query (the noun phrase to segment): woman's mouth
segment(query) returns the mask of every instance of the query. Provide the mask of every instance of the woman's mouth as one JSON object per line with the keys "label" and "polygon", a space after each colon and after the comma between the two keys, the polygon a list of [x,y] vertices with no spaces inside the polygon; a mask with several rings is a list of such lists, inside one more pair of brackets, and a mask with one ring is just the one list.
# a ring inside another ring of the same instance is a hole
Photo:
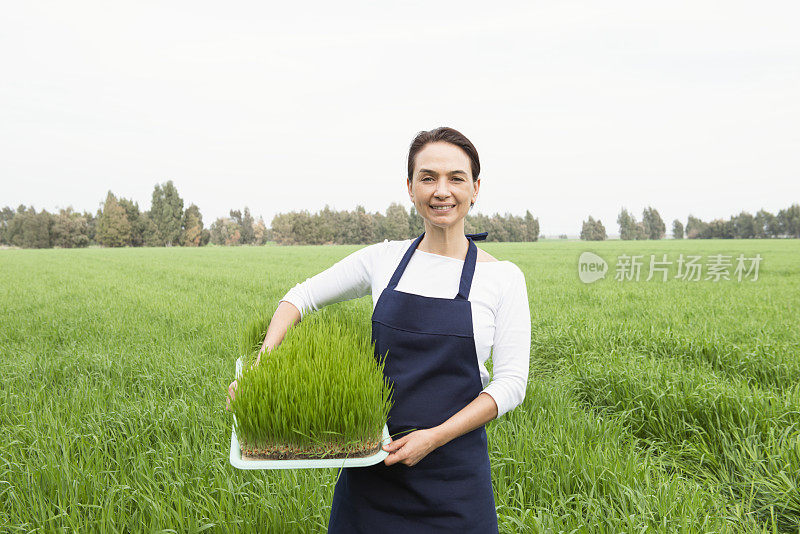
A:
{"label": "woman's mouth", "polygon": [[431,205],[431,207],[435,212],[442,213],[446,213],[450,211],[454,208],[454,205],[449,205],[437,206]]}

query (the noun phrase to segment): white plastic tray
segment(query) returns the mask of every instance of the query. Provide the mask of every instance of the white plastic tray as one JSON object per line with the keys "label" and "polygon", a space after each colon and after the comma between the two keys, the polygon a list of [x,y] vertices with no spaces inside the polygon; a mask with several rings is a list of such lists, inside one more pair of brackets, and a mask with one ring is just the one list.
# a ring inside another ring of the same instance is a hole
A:
{"label": "white plastic tray", "polygon": [[[278,460],[259,459],[255,460],[242,458],[240,445],[235,432],[235,423],[232,429],[230,456],[230,464],[237,468],[247,470],[272,469],[298,469],[323,468],[363,467],[373,465],[381,462],[390,454],[381,448],[378,452],[368,457],[352,458],[310,459]],[[384,424],[381,443],[386,444],[391,442],[387,426]],[[236,378],[241,377],[242,367],[242,357],[236,360]]]}

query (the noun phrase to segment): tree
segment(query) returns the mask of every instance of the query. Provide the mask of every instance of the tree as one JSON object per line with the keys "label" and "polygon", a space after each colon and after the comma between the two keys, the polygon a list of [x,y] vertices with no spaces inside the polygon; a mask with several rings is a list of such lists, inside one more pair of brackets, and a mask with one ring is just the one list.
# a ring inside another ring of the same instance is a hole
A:
{"label": "tree", "polygon": [[366,213],[364,206],[358,205],[355,210],[357,218],[356,220],[358,236],[358,243],[365,244],[373,243],[376,238],[376,227],[375,222],[371,214]]}
{"label": "tree", "polygon": [[673,239],[683,239],[684,235],[684,227],[682,223],[676,218],[673,222]]}
{"label": "tree", "polygon": [[409,218],[404,206],[397,203],[391,203],[386,211],[386,215],[383,221],[382,228],[383,238],[391,240],[403,240],[408,238],[410,229],[408,224]]}
{"label": "tree", "polygon": [[[271,222],[271,226],[273,237],[277,244],[282,245],[292,244],[294,238],[293,234],[292,223],[290,214],[276,214]],[[214,232],[214,228],[212,224],[211,238],[211,242],[216,244],[217,242]]]}
{"label": "tree", "polygon": [[647,230],[643,221],[636,222],[635,231],[635,240],[646,240],[648,237]]}
{"label": "tree", "polygon": [[89,211],[84,211],[82,215],[86,220],[87,224],[87,235],[89,239],[89,244],[98,244],[96,238],[97,223],[101,210],[97,210],[97,212],[93,213]]}
{"label": "tree", "polygon": [[85,216],[73,211],[72,207],[60,210],[58,214],[53,214],[53,224],[51,230],[51,245],[55,247],[66,248],[72,248],[85,247],[89,245],[90,241],[88,233],[88,224]]}
{"label": "tree", "polygon": [[183,200],[179,195],[172,181],[170,180],[163,184],[155,186],[152,197],[150,216],[158,231],[158,235],[162,245],[171,246],[180,242],[181,229],[183,216]]}
{"label": "tree", "polygon": [[764,238],[771,237],[772,235],[771,231],[774,226],[774,215],[761,208],[756,214],[753,221],[754,227],[754,238]]}
{"label": "tree", "polygon": [[486,230],[489,234],[487,240],[492,241],[501,241],[505,242],[510,240],[510,234],[503,216],[498,213],[495,213],[489,218]]}
{"label": "tree", "polygon": [[409,217],[409,231],[411,236],[416,237],[422,234],[425,230],[424,224],[424,220],[419,214],[416,210],[415,206],[412,206],[410,210]]}
{"label": "tree", "polygon": [[234,220],[227,218],[219,218],[211,225],[210,234],[210,239],[212,243],[219,245],[224,245],[228,246],[232,245],[236,245],[240,243],[241,236],[240,227]]}
{"label": "tree", "polygon": [[755,226],[754,217],[750,214],[744,211],[743,210],[740,214],[731,218],[734,230],[734,238],[750,239],[755,236]]}
{"label": "tree", "polygon": [[794,203],[789,208],[778,211],[777,222],[780,229],[780,234],[790,236],[788,237],[800,238],[800,205]]}
{"label": "tree", "polygon": [[336,224],[338,220],[336,213],[326,204],[323,210],[311,217],[314,230],[314,242],[317,244],[333,244],[339,241],[337,234],[340,229]]}
{"label": "tree", "polygon": [[131,238],[131,225],[127,218],[125,210],[119,203],[111,191],[109,191],[102,208],[102,213],[98,220],[97,229],[97,239],[100,244],[107,247],[122,247],[129,243]]}
{"label": "tree", "polygon": [[620,239],[625,240],[631,240],[636,239],[637,231],[637,223],[634,217],[623,207],[618,216],[617,220],[618,226],[619,224]]}
{"label": "tree", "polygon": [[252,216],[248,207],[245,207],[243,217],[242,215],[241,230],[242,234],[241,239],[242,244],[253,244],[255,240],[254,222],[254,218]]}
{"label": "tree", "polygon": [[580,240],[599,241],[607,239],[606,231],[601,221],[593,219],[593,217],[589,216],[587,221],[583,221],[580,236]]}
{"label": "tree", "polygon": [[505,217],[506,226],[508,234],[508,241],[513,242],[521,242],[526,240],[526,231],[524,218],[507,213]]}
{"label": "tree", "polygon": [[777,216],[771,215],[770,216],[767,222],[767,228],[768,232],[771,237],[777,237],[781,235],[781,227],[780,220]]}
{"label": "tree", "polygon": [[643,210],[642,221],[644,227],[646,238],[656,240],[661,239],[665,236],[666,230],[665,224],[657,210],[649,206]]}
{"label": "tree", "polygon": [[595,224],[595,236],[596,240],[607,240],[607,233],[605,228],[601,221],[598,219]]}
{"label": "tree", "polygon": [[126,245],[137,247],[144,245],[144,234],[146,227],[146,223],[143,219],[139,209],[138,204],[131,200],[119,197],[118,202],[124,208],[128,221],[131,227],[130,236],[129,240]]}
{"label": "tree", "polygon": [[10,244],[16,246],[24,248],[49,248],[51,245],[51,227],[53,223],[51,214],[44,210],[38,213],[33,207],[27,208],[23,205],[20,205],[5,230],[6,238]]}
{"label": "tree", "polygon": [[244,214],[239,210],[230,210],[229,214],[231,219],[238,227],[240,234],[238,244],[251,244],[255,241],[254,220],[250,213],[249,208],[245,206]]}
{"label": "tree", "polygon": [[707,239],[731,239],[735,237],[734,225],[732,220],[715,219],[709,223],[701,237]]}
{"label": "tree", "polygon": [[707,224],[700,219],[690,215],[688,217],[687,224],[685,230],[687,238],[692,239],[702,238],[706,232]]}
{"label": "tree", "polygon": [[140,223],[142,226],[142,235],[143,245],[149,247],[154,247],[163,246],[164,241],[151,215],[151,212],[144,212],[140,218]]}
{"label": "tree", "polygon": [[358,215],[356,211],[344,211],[336,215],[340,230],[337,234],[337,244],[348,244],[359,243],[358,220]]}
{"label": "tree", "polygon": [[4,239],[7,244],[15,246],[21,246],[20,241],[21,241],[22,221],[21,216],[26,213],[27,209],[24,205],[20,204],[8,219],[4,232]]}
{"label": "tree", "polygon": [[9,207],[4,207],[0,212],[0,244],[10,244],[7,235],[7,230],[11,222],[14,217],[14,210]]}
{"label": "tree", "polygon": [[473,233],[488,232],[487,241],[491,241],[495,239],[496,236],[492,233],[493,228],[492,226],[490,217],[480,213],[476,213],[472,214],[468,214],[465,219],[465,233]]}
{"label": "tree", "polygon": [[539,232],[540,230],[539,223],[538,219],[533,217],[529,210],[526,210],[524,218],[524,225],[525,229],[523,241],[534,242],[538,241]]}
{"label": "tree", "polygon": [[183,215],[181,241],[181,246],[200,246],[203,229],[202,217],[198,207],[192,203],[185,211]]}
{"label": "tree", "polygon": [[267,241],[267,229],[262,217],[260,215],[258,219],[253,226],[254,232],[254,245],[264,245]]}

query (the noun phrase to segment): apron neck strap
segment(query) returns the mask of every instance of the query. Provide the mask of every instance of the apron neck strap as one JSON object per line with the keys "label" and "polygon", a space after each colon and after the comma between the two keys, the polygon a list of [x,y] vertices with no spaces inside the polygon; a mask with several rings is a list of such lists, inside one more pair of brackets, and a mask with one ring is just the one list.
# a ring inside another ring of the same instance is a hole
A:
{"label": "apron neck strap", "polygon": [[486,240],[487,236],[488,236],[488,232],[480,232],[482,233],[477,233],[465,234],[465,237],[471,238],[473,241],[477,241]]}
{"label": "apron neck strap", "polygon": [[477,248],[471,237],[467,236],[469,246],[462,271],[458,294],[455,299],[468,300],[475,269],[477,258]]}
{"label": "apron neck strap", "polygon": [[[477,257],[477,248],[473,241],[476,237],[479,240],[486,238],[486,232],[479,234],[466,234],[468,241],[468,249],[462,270],[459,287],[459,291],[455,299],[462,300],[468,300],[469,295],[474,274]],[[400,263],[395,270],[386,288],[394,291],[414,252],[426,233],[424,232],[414,240],[407,250]]]}

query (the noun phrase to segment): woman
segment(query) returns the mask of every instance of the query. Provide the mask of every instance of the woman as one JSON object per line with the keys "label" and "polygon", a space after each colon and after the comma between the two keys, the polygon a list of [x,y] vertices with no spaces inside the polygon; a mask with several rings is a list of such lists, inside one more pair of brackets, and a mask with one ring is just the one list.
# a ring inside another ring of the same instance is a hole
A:
{"label": "woman", "polygon": [[[477,198],[480,186],[478,153],[470,141],[456,130],[444,127],[417,134],[409,149],[407,186],[410,199],[424,221],[425,232],[414,240],[386,241],[360,249],[321,273],[293,287],[281,301],[269,328],[261,353],[279,344],[289,326],[299,321],[304,314],[335,302],[373,294],[372,336],[378,354],[388,354],[383,372],[393,383],[393,403],[388,423],[389,434],[402,436],[383,447],[389,454],[382,464],[342,470],[335,487],[328,533],[423,532],[498,533],[497,519],[491,483],[485,424],[523,402],[527,382],[530,346],[530,315],[524,274],[511,262],[499,261],[475,246],[473,240],[485,239],[487,233],[464,235],[464,219]],[[494,378],[490,381],[483,363],[488,357],[492,349]]]}

